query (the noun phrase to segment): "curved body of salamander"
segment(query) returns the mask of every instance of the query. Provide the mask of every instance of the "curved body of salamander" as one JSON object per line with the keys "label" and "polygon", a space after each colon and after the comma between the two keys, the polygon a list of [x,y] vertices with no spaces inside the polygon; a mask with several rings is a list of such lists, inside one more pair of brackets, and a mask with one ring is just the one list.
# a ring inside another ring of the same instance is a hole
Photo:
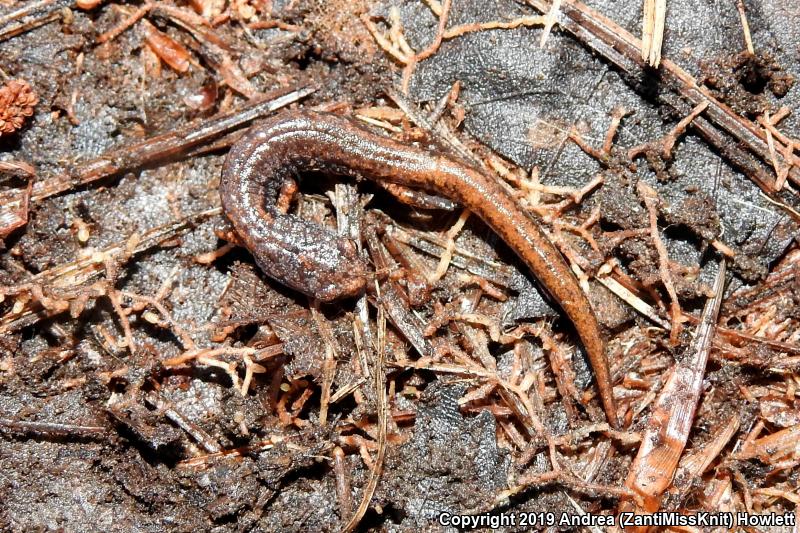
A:
{"label": "curved body of salamander", "polygon": [[300,172],[315,170],[394,183],[439,194],[462,204],[491,227],[528,266],[539,281],[572,320],[586,350],[596,376],[603,406],[610,423],[616,427],[617,419],[603,337],[589,301],[561,255],[537,223],[499,183],[479,171],[453,159],[415,147],[405,145],[366,130],[345,118],[305,111],[283,113],[253,128],[234,144],[224,164],[220,191],[223,208],[244,243],[265,273],[280,282],[310,296],[326,301],[357,294],[364,289],[369,276],[365,264],[359,257],[354,243],[307,221],[280,212],[274,204],[285,181]]}

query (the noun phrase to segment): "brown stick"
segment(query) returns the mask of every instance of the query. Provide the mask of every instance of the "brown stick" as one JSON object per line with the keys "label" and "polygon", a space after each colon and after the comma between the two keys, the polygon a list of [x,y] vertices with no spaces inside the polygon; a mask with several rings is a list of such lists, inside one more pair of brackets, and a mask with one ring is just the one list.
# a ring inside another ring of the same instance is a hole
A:
{"label": "brown stick", "polygon": [[[36,203],[44,199],[111,176],[127,170],[131,170],[169,158],[178,158],[193,148],[205,143],[277,109],[296,101],[312,93],[316,89],[307,86],[274,92],[263,99],[249,103],[244,108],[231,113],[221,114],[206,120],[191,123],[181,128],[112,150],[93,160],[82,164],[64,173],[39,180],[34,184],[30,202]],[[14,195],[0,193],[0,213],[10,210],[19,209],[20,200]]]}

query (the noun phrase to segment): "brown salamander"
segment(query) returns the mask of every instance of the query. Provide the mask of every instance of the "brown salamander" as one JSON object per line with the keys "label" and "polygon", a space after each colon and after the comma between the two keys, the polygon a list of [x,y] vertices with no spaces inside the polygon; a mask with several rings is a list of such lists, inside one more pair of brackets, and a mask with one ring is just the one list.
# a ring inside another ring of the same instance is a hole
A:
{"label": "brown salamander", "polygon": [[269,276],[294,289],[323,301],[356,295],[364,290],[369,279],[368,270],[354,243],[312,223],[283,213],[275,204],[285,182],[303,171],[319,171],[398,184],[439,194],[463,205],[489,225],[525,263],[573,322],[586,350],[597,379],[601,401],[609,422],[617,428],[618,422],[603,338],[596,317],[586,296],[563,258],[538,224],[498,182],[472,167],[448,157],[403,144],[364,129],[346,118],[306,111],[293,111],[281,113],[254,127],[235,143],[225,160],[220,188],[222,206],[244,244],[253,254],[258,265]]}

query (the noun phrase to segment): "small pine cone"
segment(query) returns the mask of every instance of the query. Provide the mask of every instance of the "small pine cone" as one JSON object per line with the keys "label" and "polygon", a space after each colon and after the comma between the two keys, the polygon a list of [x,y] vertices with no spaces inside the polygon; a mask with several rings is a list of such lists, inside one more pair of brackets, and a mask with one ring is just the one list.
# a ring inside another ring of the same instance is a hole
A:
{"label": "small pine cone", "polygon": [[12,80],[0,88],[0,135],[11,133],[20,128],[23,124],[25,117],[29,117],[33,114],[35,105],[38,103],[38,97],[27,82],[23,80]]}

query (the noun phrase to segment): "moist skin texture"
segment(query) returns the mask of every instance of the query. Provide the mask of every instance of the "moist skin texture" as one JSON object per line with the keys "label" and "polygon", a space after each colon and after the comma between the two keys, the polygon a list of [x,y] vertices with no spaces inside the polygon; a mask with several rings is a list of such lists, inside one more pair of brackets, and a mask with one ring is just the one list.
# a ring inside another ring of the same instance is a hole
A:
{"label": "moist skin texture", "polygon": [[523,261],[571,319],[583,343],[596,376],[603,406],[608,419],[615,428],[618,424],[603,336],[589,302],[563,258],[538,224],[499,183],[479,171],[451,158],[397,142],[369,131],[342,117],[305,111],[288,111],[250,129],[231,149],[224,164],[220,189],[222,206],[245,246],[250,250],[261,269],[272,278],[300,292],[326,302],[358,294],[364,290],[370,275],[353,242],[310,222],[283,213],[276,205],[282,186],[301,172],[318,171],[397,184],[444,196],[466,207],[490,226]]}

